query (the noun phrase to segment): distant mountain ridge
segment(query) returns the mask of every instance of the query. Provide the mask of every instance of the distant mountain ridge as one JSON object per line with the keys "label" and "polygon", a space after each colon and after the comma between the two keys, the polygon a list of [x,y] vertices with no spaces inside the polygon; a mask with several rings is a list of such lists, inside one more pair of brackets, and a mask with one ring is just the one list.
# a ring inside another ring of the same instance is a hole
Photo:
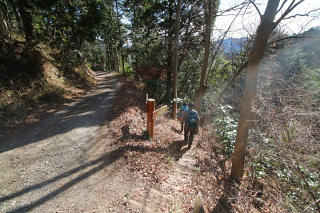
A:
{"label": "distant mountain ridge", "polygon": [[[246,37],[242,37],[240,38],[229,38],[225,39],[222,43],[222,46],[224,54],[238,53],[243,45],[247,40],[247,38]],[[219,40],[218,42],[220,42]]]}

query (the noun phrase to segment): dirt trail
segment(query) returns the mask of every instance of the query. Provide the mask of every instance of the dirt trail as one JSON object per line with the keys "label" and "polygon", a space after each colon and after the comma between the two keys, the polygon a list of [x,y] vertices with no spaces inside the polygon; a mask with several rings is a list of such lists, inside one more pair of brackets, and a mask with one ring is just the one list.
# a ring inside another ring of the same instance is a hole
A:
{"label": "dirt trail", "polygon": [[[187,210],[184,205],[193,206],[192,199],[190,201],[189,191],[194,178],[197,174],[195,170],[196,161],[194,157],[194,150],[189,150],[177,161],[174,164],[172,169],[169,173],[167,181],[162,182],[156,186],[149,186],[145,188],[145,192],[141,199],[129,199],[129,203],[132,208],[138,209],[145,213],[164,212],[169,212],[180,213],[185,212],[181,209]],[[188,212],[192,210],[190,208]]]}
{"label": "dirt trail", "polygon": [[[117,143],[118,139],[113,136],[116,127],[111,122],[119,115],[112,115],[111,110],[116,94],[120,88],[120,79],[110,75],[100,73],[98,76],[100,80],[96,87],[92,91],[38,122],[16,131],[13,135],[0,138],[0,212],[180,212],[183,208],[187,213],[190,209],[192,199],[186,194],[195,193],[188,191],[192,182],[192,177],[197,174],[194,167],[195,163],[193,149],[182,151],[178,160],[174,162],[166,180],[153,185],[138,174],[132,172],[128,166],[124,154],[126,150],[120,150]],[[183,136],[179,135],[179,141],[182,142]]]}
{"label": "dirt trail", "polygon": [[0,138],[0,212],[24,212],[28,211],[41,212],[92,212],[108,208],[109,203],[114,203],[118,198],[112,194],[119,194],[118,190],[134,187],[127,184],[129,182],[124,175],[125,171],[116,172],[117,164],[122,164],[121,160],[117,161],[116,152],[106,153],[102,146],[97,143],[96,135],[99,135],[99,130],[104,123],[113,101],[116,92],[120,84],[120,80],[112,75],[98,73],[99,83],[91,92],[69,104],[62,109],[48,116],[37,123],[18,131],[13,135]]}

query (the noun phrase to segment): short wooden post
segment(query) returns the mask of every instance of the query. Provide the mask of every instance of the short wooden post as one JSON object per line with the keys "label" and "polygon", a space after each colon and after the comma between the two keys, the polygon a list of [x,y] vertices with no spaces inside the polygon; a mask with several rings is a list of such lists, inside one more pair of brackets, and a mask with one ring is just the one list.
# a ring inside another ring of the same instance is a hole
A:
{"label": "short wooden post", "polygon": [[153,138],[154,136],[154,116],[153,112],[155,111],[155,99],[147,99],[147,131],[149,134],[150,138]]}

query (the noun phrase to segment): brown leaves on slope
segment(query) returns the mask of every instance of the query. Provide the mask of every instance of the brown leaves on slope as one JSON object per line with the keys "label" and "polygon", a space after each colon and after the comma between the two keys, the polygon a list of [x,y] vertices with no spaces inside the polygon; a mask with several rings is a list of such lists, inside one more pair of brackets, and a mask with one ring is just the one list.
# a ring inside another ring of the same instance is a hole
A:
{"label": "brown leaves on slope", "polygon": [[116,146],[118,150],[122,151],[124,156],[127,161],[129,170],[136,175],[140,175],[145,179],[157,183],[166,180],[168,171],[171,167],[171,162],[181,154],[179,145],[183,139],[183,136],[176,133],[173,127],[178,127],[178,122],[162,117],[156,120],[155,131],[155,135],[154,139],[149,139],[146,130],[146,110],[145,97],[141,85],[137,85],[131,82],[124,82],[121,88],[118,96],[114,104],[114,113],[110,117],[109,131],[114,141],[112,145]]}
{"label": "brown leaves on slope", "polygon": [[274,196],[270,195],[270,184],[262,180],[255,180],[248,175],[250,172],[248,167],[246,170],[243,179],[240,185],[230,180],[231,162],[222,153],[222,143],[214,132],[210,130],[212,132],[206,132],[202,137],[201,143],[199,143],[197,151],[197,161],[199,168],[199,175],[195,180],[195,187],[202,192],[205,204],[211,212],[284,212],[284,209],[278,206]]}

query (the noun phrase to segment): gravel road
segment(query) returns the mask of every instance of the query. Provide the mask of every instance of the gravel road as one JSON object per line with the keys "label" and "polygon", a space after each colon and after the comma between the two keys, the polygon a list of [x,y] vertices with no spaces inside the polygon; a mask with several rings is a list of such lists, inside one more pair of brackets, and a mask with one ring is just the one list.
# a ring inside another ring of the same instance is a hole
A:
{"label": "gravel road", "polygon": [[106,149],[106,144],[99,142],[99,129],[108,122],[107,117],[115,95],[120,86],[120,80],[110,74],[98,73],[99,83],[87,94],[55,112],[47,116],[37,123],[16,130],[14,134],[0,138],[0,212],[115,212],[114,209],[121,211],[117,203],[124,194],[134,186],[121,168],[123,163],[116,153]]}

